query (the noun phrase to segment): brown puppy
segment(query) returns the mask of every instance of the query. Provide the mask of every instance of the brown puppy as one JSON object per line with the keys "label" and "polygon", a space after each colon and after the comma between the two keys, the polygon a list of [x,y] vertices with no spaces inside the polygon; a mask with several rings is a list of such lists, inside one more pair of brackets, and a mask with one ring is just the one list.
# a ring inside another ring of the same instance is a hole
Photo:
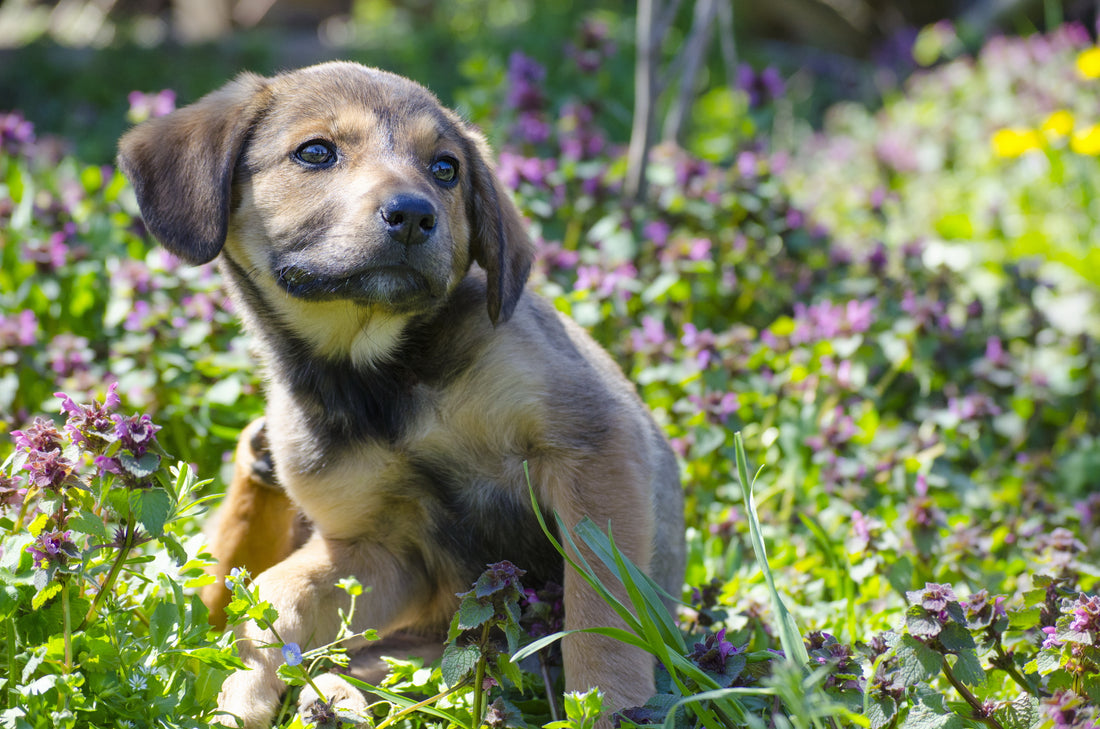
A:
{"label": "brown puppy", "polygon": [[[612,528],[624,552],[676,596],[681,588],[684,556],[681,494],[675,457],[631,385],[586,333],[524,287],[534,251],[518,213],[493,173],[485,139],[422,87],[399,76],[349,63],[329,63],[266,79],[246,74],[186,108],[134,128],[121,140],[119,163],[134,185],[146,225],[166,248],[195,264],[218,258],[231,294],[259,351],[267,380],[266,430],[278,482],[312,524],[312,538],[257,578],[261,595],[278,609],[280,636],[305,648],[332,639],[343,594],[333,583],[350,574],[372,589],[360,599],[356,627],[440,635],[457,607],[456,593],[466,590],[486,564],[508,558],[534,579],[564,578],[567,629],[618,624],[616,616],[560,559],[542,535],[531,511],[523,465],[527,461],[539,504],[573,526],[585,516]],[[575,635],[563,641],[567,689],[603,688],[611,708],[640,704],[654,692],[651,659],[626,645],[592,635]],[[268,725],[284,686],[276,675],[280,651],[260,647],[269,636],[247,625],[239,649],[249,668],[228,678],[219,703],[251,727]],[[275,518],[280,530],[291,527],[284,510]]]}

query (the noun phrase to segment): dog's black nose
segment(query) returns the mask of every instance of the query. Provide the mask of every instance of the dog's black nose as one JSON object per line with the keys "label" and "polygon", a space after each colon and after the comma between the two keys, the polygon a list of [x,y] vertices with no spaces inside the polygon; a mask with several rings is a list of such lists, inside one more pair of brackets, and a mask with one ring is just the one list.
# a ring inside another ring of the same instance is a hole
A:
{"label": "dog's black nose", "polygon": [[390,236],[395,240],[406,245],[417,245],[426,241],[436,226],[436,211],[432,203],[425,198],[413,195],[397,195],[385,203],[379,212],[387,228]]}

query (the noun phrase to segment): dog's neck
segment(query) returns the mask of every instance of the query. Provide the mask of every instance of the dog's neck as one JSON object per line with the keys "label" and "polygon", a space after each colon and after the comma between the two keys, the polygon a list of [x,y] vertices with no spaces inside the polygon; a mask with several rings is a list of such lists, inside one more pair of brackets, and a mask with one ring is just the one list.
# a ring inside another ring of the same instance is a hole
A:
{"label": "dog's neck", "polygon": [[256,342],[270,391],[281,390],[297,403],[319,442],[334,444],[351,439],[374,438],[395,442],[415,416],[413,388],[440,386],[463,373],[485,339],[467,335],[469,327],[492,329],[485,311],[485,289],[483,280],[468,275],[439,310],[417,316],[372,311],[349,302],[298,302],[281,291],[267,292],[232,259],[223,255],[222,267],[231,294],[247,330]]}

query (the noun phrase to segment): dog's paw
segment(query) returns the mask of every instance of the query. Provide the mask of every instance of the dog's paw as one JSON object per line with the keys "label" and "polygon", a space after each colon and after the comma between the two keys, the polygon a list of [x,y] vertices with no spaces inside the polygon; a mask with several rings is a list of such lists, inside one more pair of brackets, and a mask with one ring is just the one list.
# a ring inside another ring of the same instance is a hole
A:
{"label": "dog's paw", "polygon": [[326,673],[313,678],[314,684],[324,696],[327,701],[322,701],[313,687],[307,684],[299,693],[298,712],[304,722],[313,722],[319,726],[340,725],[336,722],[362,724],[369,719],[369,705],[364,695],[342,677],[333,673]]}
{"label": "dog's paw", "polygon": [[[255,669],[250,671],[239,671],[229,676],[223,685],[218,698],[218,709],[223,715],[219,720],[222,725],[228,727],[240,727],[244,729],[268,729],[279,707],[280,691],[272,681],[265,680],[262,670]],[[232,717],[239,717],[239,722]]]}

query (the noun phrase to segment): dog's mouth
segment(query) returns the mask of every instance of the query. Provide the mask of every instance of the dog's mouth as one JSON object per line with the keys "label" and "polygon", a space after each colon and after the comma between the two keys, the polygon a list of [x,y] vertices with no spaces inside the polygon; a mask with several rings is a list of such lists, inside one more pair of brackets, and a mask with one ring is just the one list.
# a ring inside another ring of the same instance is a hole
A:
{"label": "dog's mouth", "polygon": [[293,297],[309,301],[323,301],[346,300],[369,305],[384,305],[394,308],[403,309],[436,297],[428,277],[408,265],[389,265],[374,267],[346,275],[334,276],[291,265],[281,268],[276,273],[276,280],[283,289]]}

